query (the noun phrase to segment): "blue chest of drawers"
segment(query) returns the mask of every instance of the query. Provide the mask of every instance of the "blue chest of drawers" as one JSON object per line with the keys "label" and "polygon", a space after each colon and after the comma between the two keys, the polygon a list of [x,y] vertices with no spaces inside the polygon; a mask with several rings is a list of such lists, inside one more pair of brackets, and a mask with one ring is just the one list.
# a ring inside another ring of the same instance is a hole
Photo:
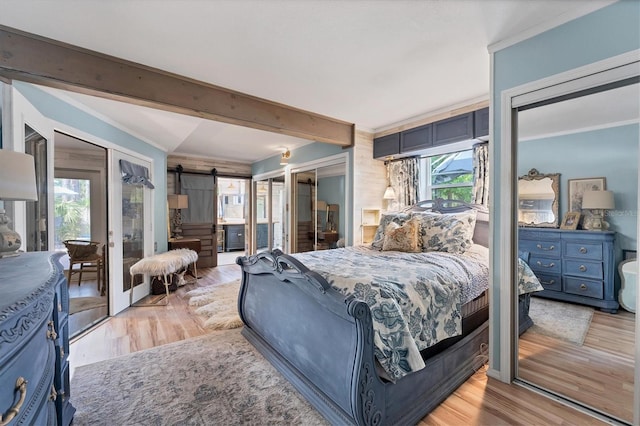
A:
{"label": "blue chest of drawers", "polygon": [[35,253],[23,253],[16,257],[0,259],[0,424],[17,425],[70,425],[75,410],[69,402],[69,370],[68,355],[69,351],[68,316],[69,301],[66,281],[59,260],[61,254],[39,252]]}
{"label": "blue chest of drawers", "polygon": [[543,297],[594,306],[606,312],[616,313],[619,306],[616,296],[615,279],[615,263],[614,248],[615,232],[607,231],[582,231],[539,228],[519,228],[519,250],[530,252],[529,264],[545,289],[534,295]]}

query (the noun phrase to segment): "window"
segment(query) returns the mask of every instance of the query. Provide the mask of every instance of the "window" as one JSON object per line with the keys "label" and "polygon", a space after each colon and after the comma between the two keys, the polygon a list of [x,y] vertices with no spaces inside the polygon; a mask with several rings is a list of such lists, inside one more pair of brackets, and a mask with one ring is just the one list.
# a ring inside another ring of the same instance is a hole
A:
{"label": "window", "polygon": [[428,157],[424,157],[420,163],[421,175],[425,177],[422,183],[421,190],[421,199],[433,199],[437,198],[461,200],[471,202],[472,198],[473,182],[473,161],[472,159],[473,149],[458,152],[439,155]]}
{"label": "window", "polygon": [[70,179],[56,178],[54,181],[54,195],[55,229],[54,235],[55,245],[55,249],[64,249],[65,247],[62,242],[69,239],[74,239],[91,240],[91,222],[90,207],[91,203],[90,194],[90,179]]}

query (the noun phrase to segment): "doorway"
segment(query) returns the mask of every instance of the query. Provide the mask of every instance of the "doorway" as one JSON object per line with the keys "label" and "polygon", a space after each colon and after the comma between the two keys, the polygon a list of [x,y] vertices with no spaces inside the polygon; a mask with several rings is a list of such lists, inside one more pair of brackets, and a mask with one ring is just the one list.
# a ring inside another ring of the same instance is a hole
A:
{"label": "doorway", "polygon": [[70,309],[69,331],[71,338],[86,331],[107,317],[109,313],[108,304],[109,294],[106,241],[107,231],[107,150],[88,142],[59,132],[54,132],[54,170],[53,201],[54,211],[53,242],[53,249],[67,251],[65,240],[70,247],[95,244],[95,253],[90,254],[92,261],[82,264],[77,257],[72,260],[69,254],[61,259],[69,285]]}

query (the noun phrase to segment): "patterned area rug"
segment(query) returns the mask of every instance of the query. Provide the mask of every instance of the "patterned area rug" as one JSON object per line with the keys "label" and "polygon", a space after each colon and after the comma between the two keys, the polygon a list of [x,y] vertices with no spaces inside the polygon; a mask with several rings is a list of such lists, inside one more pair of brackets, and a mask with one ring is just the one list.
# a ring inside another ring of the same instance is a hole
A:
{"label": "patterned area rug", "polygon": [[321,416],[295,389],[240,333],[240,329],[216,331],[204,336],[161,346],[105,361],[79,367],[75,371],[71,385],[71,403],[77,408],[73,425],[234,425],[240,424],[263,425],[323,425],[328,424]]}
{"label": "patterned area rug", "polygon": [[191,290],[186,294],[189,298],[189,305],[198,307],[195,312],[206,317],[205,327],[213,329],[228,329],[241,327],[243,324],[238,314],[237,307],[237,303],[240,285],[241,281],[238,279],[227,283],[207,286]]}
{"label": "patterned area rug", "polygon": [[71,315],[75,313],[106,306],[106,297],[74,297],[69,299],[69,309]]}
{"label": "patterned area rug", "polygon": [[594,308],[590,307],[546,299],[538,297],[531,297],[530,314],[534,324],[529,331],[570,342],[581,346],[587,334],[593,314]]}

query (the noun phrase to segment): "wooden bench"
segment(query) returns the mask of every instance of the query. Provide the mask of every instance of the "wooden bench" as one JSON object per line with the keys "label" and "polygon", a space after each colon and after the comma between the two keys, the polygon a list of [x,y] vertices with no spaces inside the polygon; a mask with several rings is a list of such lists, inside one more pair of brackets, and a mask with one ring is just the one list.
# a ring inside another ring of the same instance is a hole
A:
{"label": "wooden bench", "polygon": [[194,250],[182,248],[173,250],[141,259],[130,267],[131,282],[130,301],[130,306],[155,306],[158,304],[154,304],[139,303],[133,304],[133,299],[134,277],[138,274],[148,274],[151,276],[162,276],[166,291],[166,296],[163,295],[164,305],[168,305],[169,287],[171,283],[171,276],[185,268],[193,265],[195,278],[197,281],[197,270],[196,263],[198,259],[198,253]]}

